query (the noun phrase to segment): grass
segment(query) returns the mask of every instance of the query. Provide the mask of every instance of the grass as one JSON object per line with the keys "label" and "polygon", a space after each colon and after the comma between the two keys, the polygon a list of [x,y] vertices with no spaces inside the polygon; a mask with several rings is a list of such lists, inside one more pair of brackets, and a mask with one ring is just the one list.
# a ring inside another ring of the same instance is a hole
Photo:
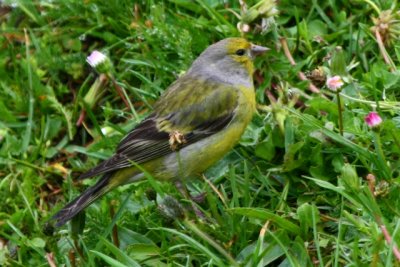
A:
{"label": "grass", "polygon": [[[200,0],[142,1],[10,1],[0,5],[0,202],[0,266],[350,266],[399,266],[400,256],[398,252],[400,204],[399,188],[400,122],[400,51],[397,1],[339,1],[279,1],[276,7],[280,14],[264,29],[260,13],[251,21],[237,1]],[[236,148],[200,178],[187,182],[192,195],[198,195],[202,200],[198,205],[208,219],[198,221],[192,211],[182,213],[181,207],[190,207],[171,184],[152,179],[118,188],[96,202],[69,226],[55,229],[46,227],[46,221],[65,204],[96,180],[77,181],[76,177],[110,155],[124,134],[146,116],[164,89],[189,67],[191,63],[208,45],[226,37],[242,35],[256,43],[273,49],[257,61],[255,79],[258,111]],[[95,49],[107,54],[113,64],[115,84],[108,80],[102,88],[102,96],[90,105],[83,101],[98,76],[84,60]],[[339,75],[345,83],[336,94],[326,87],[326,78]],[[363,119],[371,111],[377,111],[384,122],[372,129]],[[246,33],[238,31],[238,22],[249,24],[250,31]],[[117,91],[118,87],[128,96],[126,104]],[[86,113],[80,125],[76,125],[84,109]],[[246,1],[249,9],[259,1]]]}

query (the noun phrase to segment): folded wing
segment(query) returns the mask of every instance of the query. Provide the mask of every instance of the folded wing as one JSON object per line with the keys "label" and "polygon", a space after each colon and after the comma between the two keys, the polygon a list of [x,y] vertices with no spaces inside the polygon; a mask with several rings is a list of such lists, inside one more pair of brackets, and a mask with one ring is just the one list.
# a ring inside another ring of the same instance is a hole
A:
{"label": "folded wing", "polygon": [[132,166],[132,161],[137,164],[141,164],[168,154],[174,152],[169,142],[171,132],[178,132],[183,134],[186,142],[178,147],[180,149],[193,143],[199,140],[207,137],[223,129],[230,123],[235,114],[235,110],[237,106],[237,90],[233,87],[210,81],[197,81],[193,84],[193,80],[187,77],[183,77],[172,85],[155,106],[154,112],[146,119],[129,132],[126,137],[122,140],[117,148],[116,153],[109,159],[104,161],[89,171],[81,175],[80,178],[86,178]]}

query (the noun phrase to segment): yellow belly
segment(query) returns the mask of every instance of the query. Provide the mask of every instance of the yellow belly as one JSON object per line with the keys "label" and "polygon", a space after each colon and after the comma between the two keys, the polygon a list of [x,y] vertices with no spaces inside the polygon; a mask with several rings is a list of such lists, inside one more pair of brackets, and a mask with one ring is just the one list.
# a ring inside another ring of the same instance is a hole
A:
{"label": "yellow belly", "polygon": [[176,178],[181,179],[186,177],[200,174],[223,157],[226,153],[230,151],[239,140],[251,119],[255,110],[255,96],[253,88],[241,88],[238,101],[238,107],[231,122],[226,128],[221,131],[195,143],[185,147],[178,151],[170,154],[163,158],[155,160],[143,166],[157,178],[163,180],[168,180]]}

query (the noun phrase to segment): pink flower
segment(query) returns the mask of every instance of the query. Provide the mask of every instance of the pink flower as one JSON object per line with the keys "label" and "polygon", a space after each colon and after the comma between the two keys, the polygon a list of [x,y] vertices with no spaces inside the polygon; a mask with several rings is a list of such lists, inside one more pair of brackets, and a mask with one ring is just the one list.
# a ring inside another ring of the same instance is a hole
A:
{"label": "pink flower", "polygon": [[329,89],[336,92],[338,88],[339,90],[344,84],[344,83],[340,76],[336,75],[336,76],[331,77],[327,79],[326,84]]}
{"label": "pink flower", "polygon": [[382,122],[382,118],[378,115],[379,114],[375,112],[371,112],[365,117],[365,121],[369,127],[375,127],[381,124]]}
{"label": "pink flower", "polygon": [[112,69],[112,64],[109,58],[104,54],[96,50],[95,50],[88,56],[86,60],[88,64],[98,72],[98,73],[103,74],[110,74]]}
{"label": "pink flower", "polygon": [[95,49],[87,58],[87,60],[86,60],[91,67],[95,68],[100,64],[107,60],[107,56],[102,53],[96,50]]}

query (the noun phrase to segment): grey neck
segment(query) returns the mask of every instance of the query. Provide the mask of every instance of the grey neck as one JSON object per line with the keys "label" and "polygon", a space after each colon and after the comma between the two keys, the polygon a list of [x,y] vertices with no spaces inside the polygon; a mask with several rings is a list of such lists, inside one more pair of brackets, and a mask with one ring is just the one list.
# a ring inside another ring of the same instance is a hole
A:
{"label": "grey neck", "polygon": [[247,87],[253,87],[253,81],[252,77],[243,66],[240,66],[238,62],[232,63],[232,61],[228,62],[224,62],[224,60],[222,60],[217,63],[209,64],[206,62],[195,62],[192,66],[188,71],[187,75],[193,75],[200,76],[204,78],[222,82],[227,84],[240,85]]}

